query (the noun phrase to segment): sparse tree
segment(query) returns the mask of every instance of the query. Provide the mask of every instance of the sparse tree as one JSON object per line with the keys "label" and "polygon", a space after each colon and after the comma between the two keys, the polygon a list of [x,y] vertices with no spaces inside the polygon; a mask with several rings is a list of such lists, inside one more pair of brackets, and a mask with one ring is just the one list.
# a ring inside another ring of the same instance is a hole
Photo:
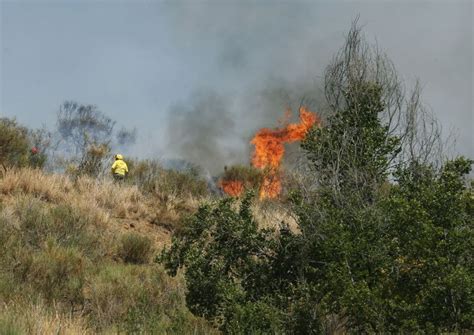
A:
{"label": "sparse tree", "polygon": [[66,152],[67,156],[65,162],[71,169],[74,173],[84,173],[93,176],[97,176],[105,171],[104,166],[106,158],[110,153],[113,148],[123,148],[135,142],[137,134],[136,129],[129,130],[123,127],[119,130],[115,131],[116,122],[101,111],[94,105],[83,105],[73,101],[66,101],[60,107],[57,119],[57,130],[60,140],[60,151]]}
{"label": "sparse tree", "polygon": [[[329,117],[334,114],[352,107],[351,113],[359,113],[354,103],[354,89],[359,89],[368,84],[377,86],[379,91],[380,107],[378,113],[378,117],[382,125],[386,128],[387,140],[396,136],[399,140],[400,154],[395,155],[389,159],[390,167],[394,167],[400,163],[407,163],[415,160],[422,164],[441,164],[443,141],[439,124],[421,101],[421,85],[417,82],[412,90],[408,90],[400,79],[393,63],[382,50],[375,46],[369,44],[364,38],[360,27],[356,18],[347,36],[344,46],[340,50],[326,69],[324,79],[324,91],[328,108]],[[351,134],[343,134],[340,138],[351,138]],[[345,131],[351,132],[352,128]],[[327,148],[331,151],[335,148]]]}
{"label": "sparse tree", "polygon": [[112,133],[116,122],[104,114],[94,105],[82,105],[76,102],[70,101],[66,101],[60,107],[57,120],[57,127],[59,134],[69,150],[76,156],[83,157],[88,150],[90,145],[105,145],[109,146],[112,140]]}

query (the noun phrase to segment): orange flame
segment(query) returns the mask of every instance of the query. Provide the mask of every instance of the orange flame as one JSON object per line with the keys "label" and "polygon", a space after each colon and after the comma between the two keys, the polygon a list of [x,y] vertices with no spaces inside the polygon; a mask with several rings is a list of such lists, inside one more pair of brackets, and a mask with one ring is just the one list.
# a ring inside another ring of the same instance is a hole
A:
{"label": "orange flame", "polygon": [[219,184],[219,185],[224,192],[229,195],[233,197],[237,197],[241,195],[244,190],[244,186],[242,181],[235,180],[231,180],[225,181],[226,180],[221,180]]}
{"label": "orange flame", "polygon": [[266,171],[262,185],[260,189],[260,198],[275,198],[281,193],[281,180],[279,172],[280,165],[285,152],[284,144],[296,141],[302,140],[310,128],[315,124],[320,124],[320,120],[318,116],[305,107],[299,108],[300,118],[300,123],[289,124],[285,127],[280,129],[272,129],[264,128],[258,131],[250,143],[255,145],[252,161],[253,166],[259,169]]}
{"label": "orange flame", "polygon": [[[256,168],[263,171],[263,180],[259,192],[260,199],[271,198],[276,198],[281,192],[282,187],[281,182],[280,166],[285,152],[284,144],[297,141],[302,140],[311,127],[315,124],[320,124],[320,120],[317,114],[312,112],[304,106],[299,109],[300,119],[299,123],[288,124],[291,114],[291,110],[287,110],[283,119],[278,121],[282,126],[282,128],[273,129],[265,128],[259,130],[251,141],[255,148],[252,158],[252,165]],[[245,182],[237,180],[221,180],[219,183],[220,188],[227,194],[234,197],[238,197],[243,193],[245,186]]]}

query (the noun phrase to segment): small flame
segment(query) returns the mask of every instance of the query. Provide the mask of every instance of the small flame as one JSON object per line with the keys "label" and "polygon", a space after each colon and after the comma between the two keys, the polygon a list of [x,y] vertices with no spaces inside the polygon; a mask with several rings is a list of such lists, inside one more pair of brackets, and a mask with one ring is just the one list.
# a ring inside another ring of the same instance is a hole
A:
{"label": "small flame", "polygon": [[260,189],[260,198],[275,198],[281,193],[281,180],[279,170],[285,151],[284,144],[297,141],[302,140],[311,127],[315,124],[320,124],[320,120],[318,116],[305,107],[299,108],[300,118],[300,123],[289,124],[285,127],[280,129],[272,129],[264,128],[258,131],[250,143],[255,145],[252,161],[253,166],[259,169],[266,171],[262,185]]}
{"label": "small flame", "polygon": [[224,192],[229,195],[233,197],[237,197],[241,195],[244,190],[244,185],[242,181],[235,180],[231,180],[225,181],[227,180],[221,180],[219,184],[219,185]]}
{"label": "small flame", "polygon": [[278,171],[269,171],[271,172],[265,174],[264,177],[262,184],[260,188],[259,195],[260,199],[271,198],[275,198],[280,194],[281,190],[281,179],[279,175],[278,176]]}

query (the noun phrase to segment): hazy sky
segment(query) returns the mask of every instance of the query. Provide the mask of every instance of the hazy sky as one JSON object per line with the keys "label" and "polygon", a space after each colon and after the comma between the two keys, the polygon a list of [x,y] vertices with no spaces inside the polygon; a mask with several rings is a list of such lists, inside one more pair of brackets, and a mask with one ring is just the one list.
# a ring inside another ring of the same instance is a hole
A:
{"label": "hazy sky", "polygon": [[269,103],[268,91],[280,87],[307,88],[319,81],[324,68],[341,45],[353,19],[358,15],[368,41],[377,42],[394,62],[402,78],[411,86],[418,77],[424,88],[423,100],[435,113],[447,131],[453,130],[458,138],[458,151],[474,157],[473,136],[473,1],[378,1],[193,1],[12,1],[0,0],[1,39],[0,84],[0,114],[12,117],[29,126],[53,125],[59,105],[65,100],[74,100],[86,104],[94,104],[120,124],[138,129],[140,134],[134,153],[141,156],[170,157],[186,156],[205,165],[219,165],[245,160],[249,151],[248,138],[254,130],[263,126],[273,126],[285,107]]}

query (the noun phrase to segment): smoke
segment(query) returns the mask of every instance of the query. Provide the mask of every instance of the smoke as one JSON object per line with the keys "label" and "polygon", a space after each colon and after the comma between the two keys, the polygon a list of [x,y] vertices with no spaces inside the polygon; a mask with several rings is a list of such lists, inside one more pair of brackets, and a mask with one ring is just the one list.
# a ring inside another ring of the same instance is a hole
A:
{"label": "smoke", "polygon": [[315,8],[305,4],[278,4],[274,6],[236,3],[226,3],[194,6],[189,4],[181,6],[176,4],[170,12],[179,24],[173,29],[177,43],[186,50],[207,48],[210,58],[202,60],[202,71],[207,71],[208,76],[202,80],[200,87],[187,99],[172,106],[168,111],[166,127],[167,133],[166,156],[189,160],[214,173],[221,171],[225,165],[250,163],[251,146],[249,142],[257,130],[263,127],[276,127],[288,108],[294,110],[294,118],[298,117],[298,109],[302,104],[317,110],[320,100],[321,90],[317,76],[329,59],[319,62],[317,55],[326,54],[316,47],[318,34],[308,28],[308,23]]}
{"label": "smoke", "polygon": [[[194,5],[189,3],[173,4],[169,11],[171,22],[179,23],[173,26],[173,36],[182,50],[191,53],[195,50],[206,50],[205,57],[200,54],[196,55],[200,62],[199,74],[204,75],[198,83],[200,99],[193,93],[185,105],[175,106],[169,110],[169,120],[170,140],[166,148],[182,158],[189,159],[213,172],[221,170],[224,164],[240,163],[248,164],[251,148],[249,142],[254,133],[262,127],[275,127],[287,108],[291,108],[296,116],[299,105],[305,105],[320,114],[324,109],[320,77],[334,54],[343,45],[345,35],[354,17],[360,12],[364,29],[370,41],[380,38],[380,47],[387,50],[395,65],[401,65],[400,73],[421,76],[418,65],[407,63],[407,55],[415,53],[413,43],[418,43],[419,39],[408,39],[406,34],[393,35],[394,25],[387,25],[377,19],[384,6],[362,6],[347,3],[343,6],[333,6],[311,2],[263,3],[226,1],[216,2],[211,1]],[[418,21],[419,13],[425,13],[428,8],[434,13],[441,8],[434,6],[412,6],[407,4],[396,7],[413,30],[425,29],[425,25]],[[437,63],[425,71],[428,82]],[[425,41],[437,37],[424,34]],[[290,149],[286,158],[290,158],[295,151]],[[451,15],[460,9],[453,6]],[[459,113],[467,108],[462,106]],[[460,119],[467,117],[460,114]]]}
{"label": "smoke", "polygon": [[[265,127],[277,127],[284,118],[286,109],[292,109],[294,118],[298,118],[298,108],[303,105],[316,110],[319,102],[318,96],[319,88],[306,82],[292,87],[283,85],[272,87],[270,82],[268,88],[259,92],[251,91],[232,98],[209,90],[197,92],[185,101],[176,104],[169,109],[167,121],[167,146],[169,150],[168,157],[187,160],[204,168],[212,173],[221,172],[226,165],[239,164],[249,164],[252,148],[250,144],[250,140],[258,129]],[[290,149],[289,155],[295,151]]]}
{"label": "smoke", "polygon": [[[140,157],[193,159],[197,163],[218,172],[224,163],[249,163],[250,139],[258,128],[278,126],[277,122],[289,104],[295,113],[302,99],[311,102],[310,110],[321,112],[319,81],[324,69],[343,42],[352,20],[359,14],[364,33],[372,43],[376,41],[394,62],[400,75],[410,87],[418,77],[424,88],[423,100],[431,106],[445,129],[453,129],[458,135],[460,152],[473,156],[472,113],[472,1],[323,1],[175,0],[177,1],[105,2],[76,1],[64,3],[2,2],[0,85],[1,113],[34,127],[44,122],[52,124],[58,103],[69,97],[97,106],[121,124],[138,128],[137,143],[130,151],[130,155]],[[186,124],[186,115],[194,111],[199,115],[189,119],[220,126],[221,116],[224,129],[199,136],[191,133],[200,128]],[[217,97],[222,107],[208,106]]]}
{"label": "smoke", "polygon": [[230,111],[231,103],[223,97],[215,93],[209,92],[205,93],[196,93],[185,102],[174,105],[169,111],[168,124],[168,145],[173,151],[170,156],[188,160],[205,168],[210,171],[214,171],[218,168],[222,168],[225,164],[236,160],[236,153],[238,149],[228,147],[232,144],[226,138],[231,138],[235,130],[235,122]]}

